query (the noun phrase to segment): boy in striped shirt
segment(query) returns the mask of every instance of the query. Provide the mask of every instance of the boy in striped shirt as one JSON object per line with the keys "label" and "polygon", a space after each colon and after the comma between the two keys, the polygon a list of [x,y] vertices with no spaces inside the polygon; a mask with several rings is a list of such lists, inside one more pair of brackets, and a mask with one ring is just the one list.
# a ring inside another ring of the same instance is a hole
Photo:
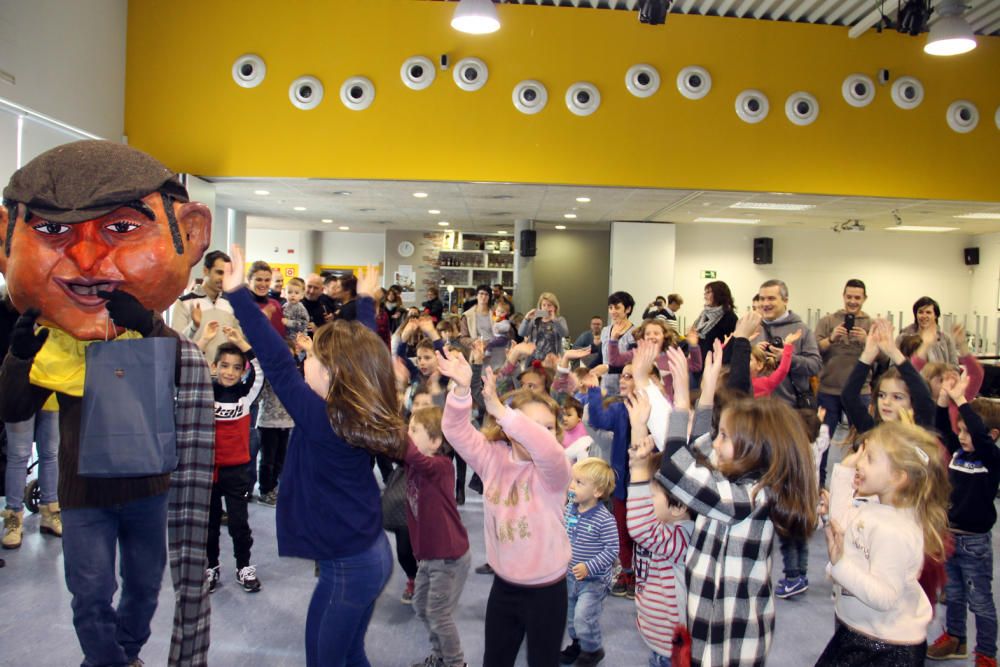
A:
{"label": "boy in striped shirt", "polygon": [[610,590],[612,569],[619,547],[617,528],[613,516],[601,501],[609,497],[615,486],[615,473],[603,459],[590,457],[577,462],[572,469],[572,480],[569,488],[570,498],[566,513],[566,526],[572,550],[567,576],[568,597],[567,628],[572,643],[561,652],[560,663],[588,667],[596,666],[605,656],[602,644],[600,621],[604,601]]}
{"label": "boy in striped shirt", "polygon": [[636,545],[635,557],[637,624],[641,636],[651,650],[649,667],[670,667],[675,626],[685,626],[686,595],[684,572],[686,554],[694,525],[688,509],[670,498],[665,490],[653,476],[660,466],[662,454],[655,451],[651,436],[633,446],[630,451],[630,480],[627,502],[627,528]]}

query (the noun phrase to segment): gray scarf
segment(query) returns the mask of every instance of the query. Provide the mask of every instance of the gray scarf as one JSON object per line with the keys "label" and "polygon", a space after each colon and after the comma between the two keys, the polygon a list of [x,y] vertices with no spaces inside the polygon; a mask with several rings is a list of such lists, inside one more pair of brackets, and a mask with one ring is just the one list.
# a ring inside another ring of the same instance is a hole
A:
{"label": "gray scarf", "polygon": [[704,337],[720,321],[724,313],[722,306],[714,306],[712,307],[705,307],[699,316],[694,325],[700,337]]}

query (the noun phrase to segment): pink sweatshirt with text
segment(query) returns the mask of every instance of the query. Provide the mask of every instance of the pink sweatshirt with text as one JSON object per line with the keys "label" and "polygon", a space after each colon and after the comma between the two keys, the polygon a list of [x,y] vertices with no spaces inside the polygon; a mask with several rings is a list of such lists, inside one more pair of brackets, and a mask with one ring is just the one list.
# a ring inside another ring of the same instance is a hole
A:
{"label": "pink sweatshirt with text", "polygon": [[532,461],[516,461],[506,441],[490,441],[470,422],[472,395],[461,397],[450,391],[447,397],[442,424],[444,437],[481,478],[484,486],[484,532],[488,562],[502,579],[515,584],[533,586],[553,583],[565,577],[572,552],[562,516],[572,469],[565,457],[563,447],[549,431],[517,410],[509,410],[499,424],[507,436],[521,444],[530,454]]}

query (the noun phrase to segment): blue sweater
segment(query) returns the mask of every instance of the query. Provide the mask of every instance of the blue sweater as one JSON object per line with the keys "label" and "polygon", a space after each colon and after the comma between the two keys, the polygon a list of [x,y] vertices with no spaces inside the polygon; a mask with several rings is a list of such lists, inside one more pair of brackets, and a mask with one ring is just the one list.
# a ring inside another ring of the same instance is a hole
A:
{"label": "blue sweater", "polygon": [[624,402],[616,402],[604,407],[600,388],[591,388],[587,395],[587,405],[590,424],[593,428],[612,432],[613,436],[610,464],[615,473],[616,481],[613,497],[622,501],[626,500],[629,481],[629,470],[628,453],[631,437],[629,416]]}
{"label": "blue sweater", "polygon": [[[242,288],[227,295],[244,332],[277,396],[295,422],[281,478],[281,492],[276,509],[278,551],[280,556],[307,558],[313,560],[331,560],[361,553],[372,545],[382,530],[380,493],[373,475],[368,451],[350,445],[333,431],[324,400],[309,387],[298,370],[286,344],[257,307],[248,289]],[[358,299],[358,321],[374,330],[374,302],[369,298]]]}

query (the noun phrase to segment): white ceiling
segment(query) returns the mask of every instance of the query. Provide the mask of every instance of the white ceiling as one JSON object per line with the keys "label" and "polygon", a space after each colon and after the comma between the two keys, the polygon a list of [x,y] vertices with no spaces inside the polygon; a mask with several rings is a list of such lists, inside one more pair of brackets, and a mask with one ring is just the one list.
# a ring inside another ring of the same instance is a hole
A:
{"label": "white ceiling", "polygon": [[[957,219],[953,217],[970,213],[1000,213],[1000,203],[712,191],[488,183],[298,179],[242,179],[212,178],[217,188],[217,205],[247,212],[249,227],[328,231],[347,225],[354,232],[381,232],[388,229],[411,230],[439,230],[438,221],[449,221],[449,229],[490,232],[502,230],[512,231],[514,220],[527,219],[551,226],[562,223],[570,229],[606,228],[611,221],[674,222],[684,224],[723,224],[695,222],[698,217],[758,218],[758,226],[801,226],[811,228],[829,228],[856,218],[870,231],[896,226],[895,210],[903,225],[929,225],[959,228],[956,233],[975,234],[1000,231],[1000,220]],[[736,202],[762,202],[811,205],[815,208],[797,212],[732,209]],[[590,197],[590,203],[577,203],[576,197]],[[413,197],[414,192],[428,193],[426,199]],[[269,195],[256,195],[255,190],[266,190]],[[577,219],[565,219],[564,214],[575,214]]]}
{"label": "white ceiling", "polygon": [[[674,0],[670,12],[677,14],[691,14],[844,26],[851,28],[850,35],[855,38],[879,22],[878,0]],[[978,35],[1000,35],[1000,0],[965,0],[966,10],[965,17]],[[561,7],[634,11],[639,4],[639,0],[501,0],[509,4],[556,6]],[[884,12],[889,19],[895,20],[900,0],[884,0]],[[938,19],[936,11],[928,22],[931,26]],[[941,0],[931,0],[931,6],[937,6]]]}

